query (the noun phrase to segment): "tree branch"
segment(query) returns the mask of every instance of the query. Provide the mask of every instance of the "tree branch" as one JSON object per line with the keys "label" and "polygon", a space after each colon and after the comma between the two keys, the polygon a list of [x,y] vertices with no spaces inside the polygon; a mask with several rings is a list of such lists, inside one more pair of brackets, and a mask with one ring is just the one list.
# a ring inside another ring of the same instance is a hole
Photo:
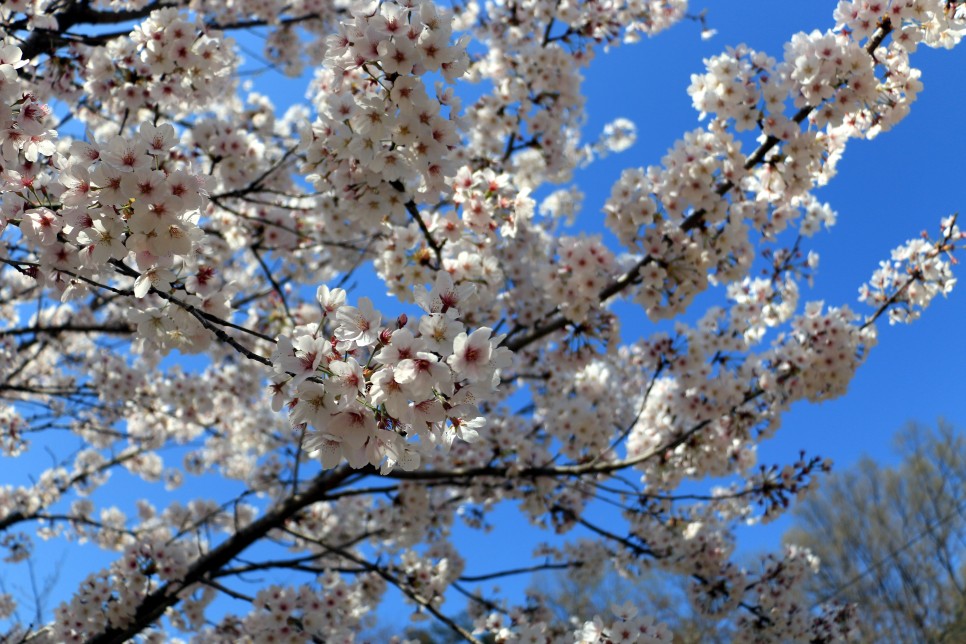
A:
{"label": "tree branch", "polygon": [[140,604],[130,624],[117,628],[111,628],[88,640],[88,644],[121,644],[130,640],[161,618],[165,611],[180,601],[178,594],[181,590],[195,583],[203,582],[250,546],[266,536],[270,531],[280,528],[301,510],[323,499],[328,492],[340,484],[354,472],[346,466],[319,475],[304,493],[291,496],[275,505],[262,517],[237,532],[209,553],[198,558],[189,568],[183,579],[166,583],[146,597]]}

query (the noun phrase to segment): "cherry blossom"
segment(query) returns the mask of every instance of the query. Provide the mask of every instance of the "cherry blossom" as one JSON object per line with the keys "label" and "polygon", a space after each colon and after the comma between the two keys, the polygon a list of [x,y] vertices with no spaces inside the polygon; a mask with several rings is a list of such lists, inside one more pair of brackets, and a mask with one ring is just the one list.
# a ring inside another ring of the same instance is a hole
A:
{"label": "cherry blossom", "polygon": [[[693,610],[732,623],[741,642],[851,641],[861,606],[807,606],[801,588],[820,563],[794,546],[745,566],[736,563],[736,526],[776,520],[830,468],[825,458],[804,452],[791,463],[760,463],[757,444],[778,432],[790,406],[840,397],[878,342],[877,322],[912,322],[955,286],[955,255],[966,239],[954,215],[943,213],[937,233],[903,243],[858,287],[861,304],[809,300],[804,285],[821,279],[815,236],[836,224],[835,204],[821,202],[814,191],[832,180],[852,138],[873,139],[900,125],[925,87],[915,58],[922,47],[953,48],[966,34],[966,4],[939,0],[842,0],[822,29],[791,35],[782,51],[764,52],[737,43],[706,59],[687,87],[696,123],[650,165],[623,169],[599,215],[574,179],[576,170],[631,148],[644,125],[619,117],[587,141],[584,79],[594,58],[696,18],[705,38],[715,30],[683,0],[466,2],[391,0],[379,3],[118,1],[85,3],[12,0],[0,7],[0,391],[0,450],[9,458],[51,453],[57,461],[18,482],[0,481],[0,546],[10,567],[29,565],[38,539],[89,544],[107,554],[43,621],[18,622],[26,608],[13,593],[0,595],[0,633],[13,641],[358,641],[382,601],[400,601],[471,642],[668,642],[672,630],[630,604],[561,621],[538,592],[520,602],[476,582],[519,573],[461,550],[456,526],[486,530],[496,508],[512,506],[552,540],[533,551],[534,569],[562,569],[580,584],[613,570],[634,579],[653,569],[685,579]],[[282,110],[260,81],[262,72],[308,79],[304,102]],[[158,492],[130,503],[118,491],[130,481]],[[262,52],[251,51],[249,28],[265,36]],[[613,510],[605,523],[593,511],[602,498]],[[609,229],[579,229],[590,215]]]}

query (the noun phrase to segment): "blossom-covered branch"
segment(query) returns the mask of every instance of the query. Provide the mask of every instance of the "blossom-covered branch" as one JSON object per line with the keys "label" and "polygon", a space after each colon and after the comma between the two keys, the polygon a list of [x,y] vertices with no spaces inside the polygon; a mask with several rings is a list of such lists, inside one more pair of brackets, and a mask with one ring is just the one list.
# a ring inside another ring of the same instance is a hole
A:
{"label": "blossom-covered branch", "polygon": [[[56,465],[30,460],[31,478],[0,487],[0,543],[13,563],[32,557],[35,537],[92,542],[116,559],[88,576],[45,625],[18,622],[14,597],[0,594],[0,613],[12,641],[162,641],[188,632],[197,641],[353,641],[391,586],[411,605],[468,641],[667,642],[670,630],[630,605],[560,623],[537,596],[520,605],[467,585],[542,570],[563,570],[583,581],[612,567],[633,578],[654,567],[685,578],[695,611],[731,622],[743,641],[847,641],[855,632],[851,606],[807,607],[799,589],[818,562],[806,551],[790,547],[750,570],[734,562],[736,525],[775,519],[828,468],[827,460],[802,453],[793,463],[760,465],[756,446],[777,431],[791,404],[840,397],[877,341],[875,320],[910,321],[955,283],[952,267],[965,238],[954,216],[943,218],[939,237],[906,242],[872,276],[859,298],[874,307],[869,316],[801,298],[800,283],[818,275],[812,236],[837,217],[813,192],[831,180],[849,139],[872,139],[901,122],[922,87],[912,60],[919,45],[952,48],[966,33],[965,6],[939,0],[842,0],[830,19],[833,29],[792,35],[780,59],[741,45],[707,59],[687,90],[704,126],[683,134],[657,165],[625,169],[602,208],[611,237],[575,225],[586,195],[571,182],[577,170],[632,145],[638,126],[619,118],[586,142],[583,75],[598,52],[659,34],[689,16],[685,0],[455,2],[447,8],[426,0],[370,3],[15,0],[0,7],[0,447],[21,460],[48,449]],[[468,567],[453,526],[486,529],[494,508],[512,501],[532,525],[556,535],[533,553],[534,564]],[[285,108],[245,65],[249,29],[259,30],[268,67],[307,81],[306,102]],[[125,513],[110,497],[131,476],[159,491]],[[470,626],[456,619],[455,595],[466,595]],[[696,311],[699,295],[716,292],[715,305]],[[218,597],[244,609],[240,616],[219,607]],[[658,333],[649,324],[671,318],[678,323]],[[639,309],[636,315],[618,314],[617,300]]]}

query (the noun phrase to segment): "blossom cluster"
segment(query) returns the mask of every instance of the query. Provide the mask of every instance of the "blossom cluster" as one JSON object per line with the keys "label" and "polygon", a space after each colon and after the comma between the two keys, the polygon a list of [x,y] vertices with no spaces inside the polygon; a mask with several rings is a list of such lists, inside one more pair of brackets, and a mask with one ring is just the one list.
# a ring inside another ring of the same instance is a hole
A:
{"label": "blossom cluster", "polygon": [[187,541],[171,541],[171,534],[160,531],[154,535],[131,544],[125,549],[122,557],[107,570],[89,575],[71,600],[56,607],[52,630],[46,633],[47,641],[74,642],[85,641],[86,636],[96,634],[108,627],[122,627],[130,623],[134,618],[142,597],[156,588],[159,580],[181,579],[186,572],[190,561],[198,555],[197,548]]}
{"label": "blossom cluster", "polygon": [[[440,84],[433,98],[428,94],[421,76],[436,72],[451,82],[463,74],[469,64],[463,40],[452,45],[452,18],[429,1],[409,5],[393,2],[380,4],[374,15],[356,11],[351,18],[340,23],[339,32],[328,39],[325,66],[317,73],[315,101],[320,118],[303,133],[302,147],[306,154],[306,172],[319,189],[333,189],[340,198],[365,205],[372,202],[371,217],[363,217],[356,225],[377,227],[386,213],[403,215],[397,182],[410,187],[411,194],[427,201],[446,189],[446,179],[455,173],[447,152],[459,143],[454,120],[459,102]],[[444,108],[449,108],[449,118],[443,115]]]}
{"label": "blossom cluster", "polygon": [[417,321],[401,315],[392,326],[382,327],[382,316],[364,296],[357,307],[345,305],[346,291],[320,286],[317,297],[325,315],[322,324],[294,329],[292,338],[281,336],[272,359],[277,376],[272,379],[273,407],[279,409],[287,403],[292,425],[306,431],[303,446],[308,453],[319,456],[324,468],[333,468],[344,459],[355,469],[370,464],[388,471],[397,465],[406,470],[418,467],[421,452],[439,445],[448,448],[455,438],[473,442],[485,422],[478,407],[499,384],[499,369],[508,365],[509,352],[486,326],[468,332],[459,315],[460,300],[471,288],[456,286],[447,273],[440,273],[434,288],[416,298],[425,312]]}
{"label": "blossom cluster", "polygon": [[[623,420],[627,411],[623,405],[612,404],[611,395],[615,389],[622,387],[621,373],[606,363],[592,362],[573,372],[561,370],[550,375],[544,391],[535,396],[536,408],[535,417],[547,425],[549,433],[559,441],[561,451],[574,460],[590,457],[613,457],[608,452],[608,444],[613,438],[612,433],[601,429],[612,427]],[[633,391],[627,391],[628,397],[633,400]]]}
{"label": "blossom cluster", "polygon": [[111,40],[105,47],[91,48],[81,75],[85,78],[83,93],[92,101],[100,102],[107,113],[132,114],[137,120],[156,110],[170,112],[175,119],[207,109],[212,110],[223,104],[224,98],[233,95],[235,80],[233,71],[238,63],[232,41],[216,30],[207,29],[198,16],[192,21],[175,7],[155,10],[131,31],[130,37]]}
{"label": "blossom cluster", "polygon": [[659,644],[673,640],[669,627],[665,624],[657,621],[652,617],[638,614],[638,609],[629,602],[622,606],[613,606],[612,611],[615,616],[614,620],[605,622],[601,617],[597,616],[594,620],[586,622],[574,635],[573,642],[577,644],[597,644],[601,643],[616,644],[628,644],[632,643],[647,644]]}
{"label": "blossom cluster", "polygon": [[891,261],[882,261],[868,283],[860,287],[860,300],[880,309],[887,310],[890,324],[911,322],[916,319],[937,294],[945,296],[952,290],[956,280],[951,271],[951,252],[966,239],[966,232],[960,231],[954,216],[942,221],[942,240],[936,244],[925,238],[913,239],[893,251]]}
{"label": "blossom cluster", "polygon": [[353,583],[349,583],[336,573],[321,577],[317,585],[303,585],[296,588],[271,585],[259,591],[253,603],[254,611],[245,617],[241,624],[233,624],[231,618],[227,618],[213,628],[203,630],[205,641],[232,641],[228,638],[232,627],[238,627],[258,638],[268,641],[283,642],[303,642],[311,636],[333,637],[337,634],[348,635],[356,630],[385,585],[375,574],[364,576]]}
{"label": "blossom cluster", "polygon": [[470,141],[463,158],[470,161],[474,156],[497,160],[503,169],[512,169],[520,187],[531,189],[546,181],[566,181],[575,167],[588,160],[590,155],[610,149],[621,150],[633,139],[632,126],[623,119],[609,126],[599,146],[579,146],[579,132],[583,117],[584,100],[580,92],[583,77],[581,71],[593,59],[595,43],[635,42],[643,35],[654,36],[685,18],[687,0],[638,0],[618,3],[552,2],[545,0],[528,1],[487,7],[488,20],[480,36],[489,52],[470,68],[470,80],[490,80],[494,89],[467,108],[465,118]]}
{"label": "blossom cluster", "polygon": [[[20,83],[17,70],[22,69],[27,63],[22,57],[21,49],[11,44],[2,44],[0,48],[0,118],[0,155],[6,166],[15,165],[21,154],[28,163],[35,163],[43,156],[51,156],[55,150],[54,140],[57,135],[52,126],[49,107],[41,102]],[[17,174],[4,176],[5,191],[11,189],[10,183],[15,183],[17,178]]]}
{"label": "blossom cluster", "polygon": [[404,301],[411,301],[424,291],[422,285],[440,279],[437,274],[448,273],[454,282],[463,284],[460,311],[463,318],[469,322],[492,319],[501,305],[498,296],[507,276],[504,271],[503,241],[522,236],[527,229],[533,212],[533,202],[525,192],[519,192],[506,174],[497,174],[492,169],[474,170],[464,165],[448,183],[454,208],[427,209],[423,229],[415,222],[405,226],[388,224],[386,239],[379,244],[379,254],[373,265],[392,294]]}
{"label": "blossom cluster", "polygon": [[16,456],[23,452],[27,445],[24,434],[24,430],[29,426],[26,420],[11,406],[6,406],[0,412],[0,450],[6,456]]}
{"label": "blossom cluster", "polygon": [[615,275],[616,263],[612,252],[604,246],[599,237],[563,237],[559,240],[560,248],[559,252],[560,258],[557,270],[549,275],[547,279],[550,296],[567,318],[578,323],[585,321],[590,310],[599,308],[599,293]]}
{"label": "blossom cluster", "polygon": [[872,34],[883,17],[887,17],[899,31],[895,41],[912,50],[921,42],[929,46],[950,48],[958,44],[966,33],[966,9],[958,2],[945,2],[941,0],[840,0],[834,13],[838,29],[847,29],[861,38]]}
{"label": "blossom cluster", "polygon": [[[637,299],[653,318],[669,317],[684,310],[694,297],[709,286],[709,272],[714,271],[716,281],[727,282],[741,274],[750,264],[752,257],[747,228],[739,221],[727,220],[728,204],[717,192],[721,181],[739,182],[745,173],[739,144],[727,132],[695,130],[677,142],[664,158],[664,167],[626,170],[614,187],[604,209],[607,225],[624,244],[641,252],[643,256]],[[707,223],[721,225],[720,234],[699,233],[691,236],[682,219],[697,214]]]}
{"label": "blossom cluster", "polygon": [[[3,200],[4,222],[16,224],[35,264],[31,276],[58,290],[65,301],[83,295],[90,280],[102,279],[129,285],[131,294],[141,302],[132,301],[134,319],[143,333],[143,341],[168,349],[174,346],[199,350],[206,341],[206,333],[190,313],[190,307],[209,312],[227,313],[227,301],[208,269],[195,265],[194,252],[203,234],[197,223],[205,202],[202,178],[187,168],[175,147],[179,139],[173,125],[144,122],[133,136],[114,135],[103,142],[73,142],[67,154],[54,153],[50,164],[34,164],[25,155],[5,172],[9,197]],[[168,294],[181,281],[186,292],[180,312],[174,307],[158,307],[153,299],[144,299],[151,289]],[[124,262],[131,258],[137,270]]]}

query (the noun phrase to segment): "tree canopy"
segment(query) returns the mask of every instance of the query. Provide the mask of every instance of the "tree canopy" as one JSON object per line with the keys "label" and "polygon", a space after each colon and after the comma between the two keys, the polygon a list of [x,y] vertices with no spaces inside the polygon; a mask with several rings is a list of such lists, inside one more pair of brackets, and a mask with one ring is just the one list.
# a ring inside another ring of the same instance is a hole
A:
{"label": "tree canopy", "polygon": [[[688,22],[713,30],[684,0],[566,1],[294,0],[7,0],[0,12],[0,445],[29,474],[0,488],[0,542],[11,570],[24,571],[42,541],[95,544],[107,559],[75,557],[87,576],[47,617],[5,590],[0,607],[9,641],[352,642],[363,638],[374,611],[392,593],[466,641],[667,642],[669,627],[629,602],[597,615],[557,616],[545,602],[503,597],[482,582],[549,569],[590,576],[610,565],[631,578],[657,573],[683,578],[693,610],[711,619],[731,616],[736,641],[844,642],[859,634],[854,608],[837,600],[815,605],[804,590],[819,561],[806,549],[791,546],[749,567],[735,563],[734,526],[779,516],[829,465],[806,452],[790,464],[759,464],[756,449],[794,403],[840,397],[876,342],[878,322],[913,322],[933,299],[952,290],[954,255],[965,239],[954,213],[928,213],[930,233],[899,245],[861,287],[862,313],[843,303],[801,301],[799,285],[814,278],[818,262],[811,236],[835,222],[835,209],[817,198],[852,139],[871,139],[900,123],[922,87],[914,58],[923,47],[953,48],[966,33],[966,5],[948,0],[843,0],[829,17],[828,30],[793,34],[778,58],[746,46],[727,47],[692,78],[688,93],[702,120],[652,166],[627,168],[614,183],[602,212],[608,234],[571,225],[583,198],[573,172],[634,143],[637,125],[618,118],[595,140],[584,140],[583,74],[595,55]],[[495,508],[507,502],[550,537],[525,568],[507,569],[497,557],[478,561],[453,534],[457,523],[484,530]],[[306,79],[306,100],[283,110],[242,66],[241,39],[253,27],[265,34],[264,58],[273,70]],[[350,287],[367,270],[393,301]],[[635,315],[617,315],[616,303],[635,307]]]}

